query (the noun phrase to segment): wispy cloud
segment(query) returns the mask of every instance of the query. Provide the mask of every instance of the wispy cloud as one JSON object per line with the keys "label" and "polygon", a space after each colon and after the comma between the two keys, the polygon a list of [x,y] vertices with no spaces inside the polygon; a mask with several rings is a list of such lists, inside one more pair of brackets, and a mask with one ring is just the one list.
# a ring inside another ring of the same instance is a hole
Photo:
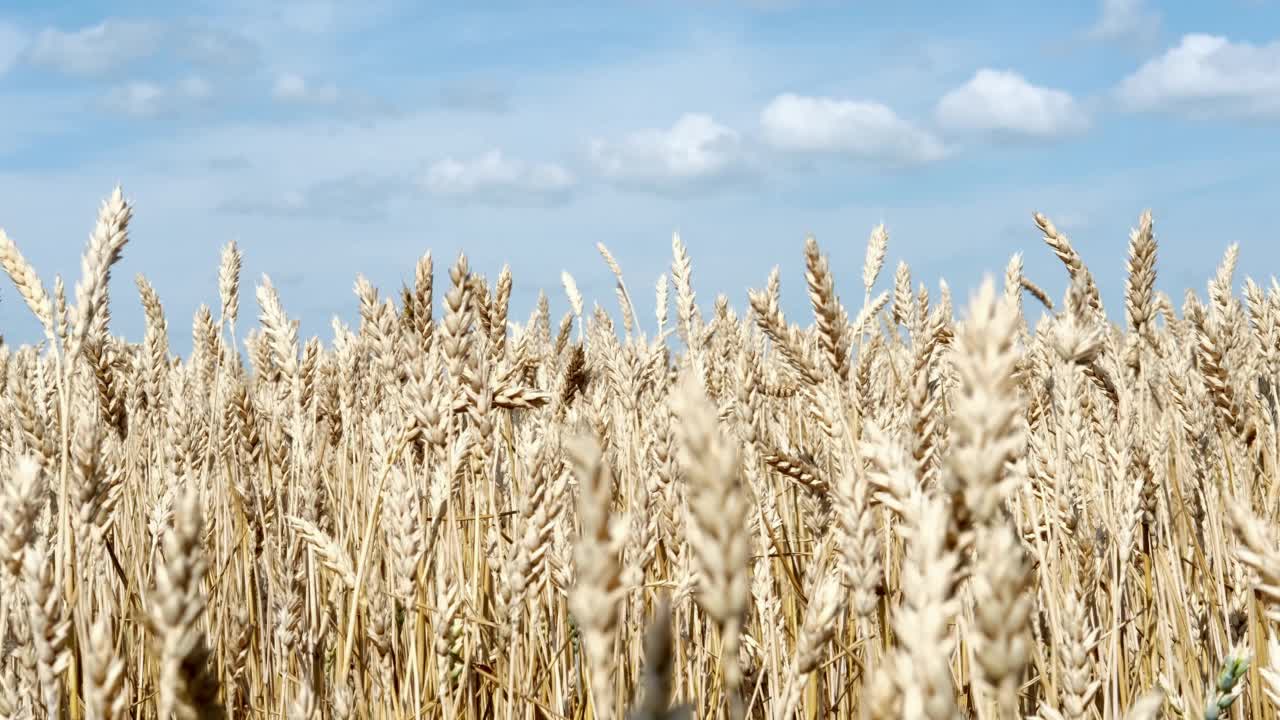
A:
{"label": "wispy cloud", "polygon": [[663,191],[675,188],[712,185],[746,170],[742,139],[738,132],[716,121],[712,116],[702,113],[685,113],[670,128],[638,130],[616,140],[592,139],[588,148],[591,162],[601,176],[620,185],[651,190]]}
{"label": "wispy cloud", "polygon": [[374,222],[385,218],[390,204],[404,196],[408,190],[408,184],[400,178],[358,173],[317,182],[304,188],[277,192],[249,192],[229,198],[218,205],[217,209],[222,213],[274,217],[304,217],[339,220],[358,223]]}
{"label": "wispy cloud", "polygon": [[148,81],[135,81],[112,87],[102,99],[102,107],[109,111],[142,118],[185,110],[196,106],[211,98],[214,91],[210,83],[199,75],[189,75],[168,86]]}
{"label": "wispy cloud", "polygon": [[265,11],[274,25],[293,31],[317,35],[332,34],[337,32],[363,29],[395,12],[404,4],[402,0],[371,0],[367,2],[353,3],[336,0],[281,0],[271,3],[259,3],[248,0],[254,11]]}
{"label": "wispy cloud", "polygon": [[1005,70],[981,69],[966,83],[946,93],[937,104],[936,117],[941,126],[955,131],[1028,136],[1038,138],[1049,138],[1082,132],[1090,126],[1089,117],[1077,101],[1066,91],[1034,85],[1016,72]]}
{"label": "wispy cloud", "polygon": [[1119,84],[1116,93],[1123,106],[1133,111],[1168,111],[1200,116],[1280,116],[1280,40],[1264,45],[1230,41],[1226,37],[1203,34],[1188,34],[1183,37],[1177,46],[1148,61]]}
{"label": "wispy cloud", "polygon": [[165,90],[155,83],[143,81],[135,81],[112,89],[104,99],[104,106],[109,109],[126,114],[137,116],[148,116],[157,113],[166,94]]}
{"label": "wispy cloud", "polygon": [[1101,0],[1101,9],[1099,17],[1087,34],[1094,39],[1107,41],[1120,40],[1137,40],[1143,42],[1154,40],[1159,34],[1162,22],[1160,13],[1147,7],[1146,0]]}
{"label": "wispy cloud", "polygon": [[27,41],[26,34],[16,27],[8,23],[0,22],[0,75],[4,75],[18,60],[25,48]]}
{"label": "wispy cloud", "polygon": [[280,101],[294,103],[333,104],[339,100],[340,94],[336,84],[331,82],[321,83],[310,82],[300,74],[289,72],[282,72],[277,75],[272,90],[273,97]]}
{"label": "wispy cloud", "polygon": [[176,44],[177,54],[194,64],[207,68],[215,68],[242,72],[254,68],[261,62],[262,50],[255,42],[243,34],[227,27],[195,22],[187,22],[178,27],[172,34],[180,36]]}
{"label": "wispy cloud", "polygon": [[462,203],[474,202],[499,205],[532,203],[541,204],[562,201],[577,182],[572,173],[560,165],[552,163],[530,163],[504,155],[499,149],[493,149],[475,157],[462,160],[447,158],[433,163],[421,180],[422,187],[436,197]]}
{"label": "wispy cloud", "polygon": [[[246,36],[233,29],[201,20],[137,20],[107,19],[98,23],[72,30],[49,27],[37,33],[25,49],[23,57],[31,65],[71,76],[96,77],[118,72],[144,60],[161,56],[174,61],[181,60],[204,69],[244,71],[254,68],[260,60],[260,47]],[[3,58],[4,37],[0,27],[0,58]]]}
{"label": "wispy cloud", "polygon": [[779,150],[792,153],[837,155],[894,165],[909,165],[937,161],[947,154],[941,141],[932,134],[915,126],[897,115],[891,108],[878,102],[820,97],[809,97],[788,93],[775,97],[762,111],[760,121],[766,141]]}
{"label": "wispy cloud", "polygon": [[100,75],[120,69],[129,63],[154,54],[159,50],[163,34],[160,24],[152,22],[111,19],[72,32],[54,28],[47,28],[39,32],[27,52],[27,59],[34,65],[73,75]]}

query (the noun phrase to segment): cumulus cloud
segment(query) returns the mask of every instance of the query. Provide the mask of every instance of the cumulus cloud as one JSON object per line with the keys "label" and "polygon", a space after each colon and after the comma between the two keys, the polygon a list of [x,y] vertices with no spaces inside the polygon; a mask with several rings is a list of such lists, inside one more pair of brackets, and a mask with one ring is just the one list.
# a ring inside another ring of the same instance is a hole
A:
{"label": "cumulus cloud", "polygon": [[94,75],[106,73],[154,53],[159,49],[163,34],[158,24],[147,22],[109,19],[95,25],[72,31],[47,28],[38,33],[27,53],[27,59],[34,65],[73,75]]}
{"label": "cumulus cloud", "polygon": [[338,101],[340,94],[336,85],[332,83],[314,84],[299,74],[288,72],[284,72],[277,75],[273,88],[272,94],[278,100],[286,102],[299,103],[331,104]]}
{"label": "cumulus cloud", "polygon": [[940,125],[955,131],[1009,134],[1045,138],[1081,132],[1089,126],[1089,117],[1072,96],[1065,91],[1033,85],[1017,72],[981,68],[968,82],[946,93],[938,102],[935,114]]}
{"label": "cumulus cloud", "polygon": [[136,117],[150,117],[189,108],[213,96],[213,89],[209,82],[200,76],[189,75],[169,87],[148,81],[135,81],[111,88],[102,100],[103,107],[110,111]]}
{"label": "cumulus cloud", "polygon": [[435,196],[459,202],[480,202],[494,204],[547,203],[564,199],[575,184],[575,178],[566,168],[553,163],[528,163],[505,155],[497,148],[465,161],[449,157],[432,164],[421,181],[423,188]]}
{"label": "cumulus cloud", "polygon": [[1135,39],[1148,42],[1158,34],[1161,23],[1160,13],[1147,8],[1145,0],[1102,0],[1099,18],[1089,30],[1089,37],[1100,40]]}
{"label": "cumulus cloud", "polygon": [[766,141],[779,150],[798,153],[843,155],[858,159],[893,164],[921,164],[941,159],[947,153],[940,139],[899,117],[892,109],[880,103],[819,97],[807,97],[788,93],[776,97],[762,111],[760,120]]}
{"label": "cumulus cloud", "polygon": [[744,158],[742,143],[739,133],[719,123],[705,113],[686,113],[668,129],[647,129],[634,132],[617,141],[597,139],[591,141],[588,148],[592,164],[602,176],[618,183],[659,190],[693,185],[726,179],[742,171]]}
{"label": "cumulus cloud", "polygon": [[1280,41],[1264,45],[1232,42],[1225,37],[1203,34],[1187,34],[1177,46],[1144,64],[1121,82],[1116,91],[1121,104],[1134,111],[1174,111],[1200,115],[1280,116]]}

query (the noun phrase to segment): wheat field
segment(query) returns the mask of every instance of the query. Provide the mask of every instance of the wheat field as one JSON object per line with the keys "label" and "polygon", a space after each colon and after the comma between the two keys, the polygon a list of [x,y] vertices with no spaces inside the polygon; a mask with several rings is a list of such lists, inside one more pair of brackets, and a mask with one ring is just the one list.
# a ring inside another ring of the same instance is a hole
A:
{"label": "wheat field", "polygon": [[125,249],[133,209],[118,187],[102,204],[71,298],[60,280],[50,289],[1,230],[0,263],[45,333],[38,346],[0,347],[0,716],[8,718],[457,718],[462,719],[887,718],[1274,718],[1280,705],[1280,577],[1277,386],[1280,382],[1280,285],[1234,280],[1239,248],[1228,247],[1203,300],[1189,290],[1179,309],[1155,287],[1157,246],[1150,212],[1131,231],[1123,309],[1106,312],[1089,267],[1047,217],[1033,219],[1070,281],[1057,303],[1024,274],[1020,256],[961,300],[914,285],[907,264],[885,273],[887,232],[871,231],[856,312],[840,301],[828,260],[812,237],[797,248],[813,313],[803,324],[783,315],[777,269],[737,313],[723,296],[702,316],[688,252],[675,236],[670,269],[643,302],[605,246],[597,248],[616,279],[616,295],[589,311],[571,275],[562,276],[571,312],[553,319],[545,294],[525,324],[507,318],[513,276],[505,267],[492,284],[457,256],[437,291],[430,252],[417,263],[414,283],[389,297],[358,276],[359,328],[334,321],[332,338],[303,340],[270,278],[261,278],[241,314],[241,250],[227,244],[217,273],[219,302],[195,313],[191,356],[174,357],[162,300],[142,275],[135,279],[147,328],[140,344],[110,334],[109,275]]}

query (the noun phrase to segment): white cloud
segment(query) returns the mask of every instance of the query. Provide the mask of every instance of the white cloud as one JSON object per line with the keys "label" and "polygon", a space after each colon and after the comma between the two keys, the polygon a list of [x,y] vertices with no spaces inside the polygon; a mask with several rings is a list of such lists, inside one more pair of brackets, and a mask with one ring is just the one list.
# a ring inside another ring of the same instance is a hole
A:
{"label": "white cloud", "polygon": [[274,86],[273,93],[278,99],[289,99],[304,96],[306,91],[306,82],[301,76],[291,73],[282,73],[277,78]]}
{"label": "white cloud", "polygon": [[1223,37],[1204,34],[1187,34],[1177,46],[1149,61],[1121,82],[1116,92],[1122,104],[1130,110],[1147,111],[1181,111],[1191,114],[1216,115],[1280,115],[1280,41],[1260,46],[1242,42],[1234,43]]}
{"label": "white cloud", "polygon": [[157,84],[143,81],[135,81],[112,89],[104,99],[104,103],[107,108],[116,112],[139,117],[146,117],[154,115],[160,111],[167,94],[165,90]]}
{"label": "white cloud", "polygon": [[948,92],[940,100],[936,109],[937,120],[943,127],[960,131],[1009,133],[1043,138],[1081,132],[1089,126],[1089,117],[1072,96],[1065,91],[1033,85],[1016,72],[981,68],[967,83]]}
{"label": "white cloud", "polygon": [[165,113],[182,110],[207,99],[213,95],[213,88],[203,77],[190,75],[181,79],[170,88],[150,81],[135,81],[114,87],[107,92],[102,103],[107,110],[137,117],[150,117]]}
{"label": "white cloud", "polygon": [[340,94],[335,84],[329,83],[318,85],[313,85],[300,75],[285,71],[277,76],[273,89],[273,96],[278,100],[299,103],[331,104],[338,101]]}
{"label": "white cloud", "polygon": [[368,2],[352,3],[335,0],[284,0],[263,5],[274,22],[291,31],[317,35],[363,29],[384,18],[398,6],[396,0],[376,0]]}
{"label": "white cloud", "polygon": [[200,22],[185,23],[174,31],[177,53],[189,61],[203,66],[233,70],[248,70],[257,64],[261,55],[260,49],[256,43],[241,33],[228,29]]}
{"label": "white cloud", "polygon": [[446,158],[431,165],[421,183],[426,190],[434,195],[464,202],[474,200],[499,204],[514,203],[531,200],[544,202],[563,198],[576,182],[572,174],[560,165],[549,163],[529,163],[505,156],[500,150],[494,149],[468,160]]}
{"label": "white cloud", "polygon": [[[36,34],[22,55],[30,64],[70,75],[92,76],[110,73],[138,60],[159,55],[171,56],[203,67],[244,71],[257,64],[260,54],[257,44],[240,32],[217,26],[203,20],[185,20],[177,21],[108,19],[97,24],[74,30],[47,28]],[[0,22],[0,72],[4,68],[7,40],[5,26]]]}
{"label": "white cloud", "polygon": [[403,178],[394,176],[381,176],[358,172],[313,183],[302,188],[279,191],[245,192],[224,201],[217,206],[217,210],[224,213],[268,217],[331,219],[362,223],[384,219],[390,205],[404,195],[408,187]]}
{"label": "white cloud", "polygon": [[940,140],[897,116],[891,108],[877,102],[844,100],[821,97],[806,97],[788,93],[779,96],[769,103],[761,113],[760,120],[766,140],[777,149],[790,152],[843,154],[861,159],[893,163],[916,164],[938,160],[945,156],[946,151]]}
{"label": "white cloud", "polygon": [[0,75],[4,74],[17,60],[23,52],[26,42],[26,38],[23,32],[9,24],[0,22]]}
{"label": "white cloud", "polygon": [[69,32],[53,28],[42,30],[35,38],[27,53],[27,59],[33,64],[73,75],[94,75],[109,72],[137,59],[151,55],[157,51],[163,34],[160,27],[152,23],[135,21],[107,20],[95,25]]}
{"label": "white cloud", "polygon": [[619,141],[593,140],[589,145],[590,158],[597,170],[605,177],[620,183],[654,187],[676,186],[728,176],[741,169],[743,159],[741,141],[737,132],[717,122],[709,115],[698,113],[683,114],[669,129],[647,129],[634,132]]}
{"label": "white cloud", "polygon": [[210,84],[202,77],[195,75],[189,75],[178,82],[177,89],[180,95],[195,100],[202,100],[208,98],[213,94],[213,90]]}
{"label": "white cloud", "polygon": [[1145,0],[1102,0],[1100,17],[1088,32],[1090,37],[1101,40],[1116,40],[1132,38],[1144,41],[1152,39],[1158,34],[1161,23],[1160,13],[1147,8]]}

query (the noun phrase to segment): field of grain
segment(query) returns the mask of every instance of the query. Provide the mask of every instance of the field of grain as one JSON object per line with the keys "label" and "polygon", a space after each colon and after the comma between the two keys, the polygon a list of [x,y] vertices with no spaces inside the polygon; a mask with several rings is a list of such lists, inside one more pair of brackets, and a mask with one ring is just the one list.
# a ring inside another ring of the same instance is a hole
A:
{"label": "field of grain", "polygon": [[48,287],[1,230],[0,263],[45,331],[39,347],[0,347],[0,716],[8,718],[493,718],[497,720],[664,718],[1267,718],[1280,709],[1280,575],[1277,386],[1280,382],[1280,285],[1234,280],[1238,251],[1229,247],[1202,300],[1189,291],[1179,309],[1155,288],[1157,246],[1149,213],[1131,231],[1124,307],[1105,312],[1088,265],[1046,217],[1033,218],[1071,280],[1064,299],[1051,299],[1023,274],[1021,258],[962,298],[914,285],[907,265],[885,271],[886,231],[871,231],[857,307],[841,303],[827,259],[812,238],[795,250],[805,269],[813,319],[784,318],[777,271],[735,311],[727,297],[700,313],[691,259],[677,236],[670,271],[643,299],[602,244],[598,250],[616,278],[616,295],[589,308],[570,275],[562,279],[573,312],[554,319],[544,299],[524,324],[509,320],[510,271],[490,281],[453,258],[436,289],[431,254],[419,260],[414,285],[388,295],[357,277],[358,329],[335,322],[331,339],[305,341],[269,278],[257,280],[242,314],[239,248],[223,250],[217,306],[196,313],[191,357],[173,357],[163,302],[143,276],[136,279],[147,326],[142,343],[126,343],[109,332],[108,279],[126,244],[132,209],[118,188],[102,205],[73,291]]}

